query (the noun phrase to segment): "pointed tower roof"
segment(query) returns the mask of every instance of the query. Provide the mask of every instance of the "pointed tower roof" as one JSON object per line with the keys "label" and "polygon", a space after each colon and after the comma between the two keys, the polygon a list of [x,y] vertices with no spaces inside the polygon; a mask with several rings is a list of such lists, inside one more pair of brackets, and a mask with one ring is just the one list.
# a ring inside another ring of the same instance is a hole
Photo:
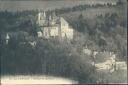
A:
{"label": "pointed tower roof", "polygon": [[8,32],[6,35],[6,39],[10,39],[9,34],[8,36]]}
{"label": "pointed tower roof", "polygon": [[46,17],[46,13],[47,12],[43,11],[43,16]]}

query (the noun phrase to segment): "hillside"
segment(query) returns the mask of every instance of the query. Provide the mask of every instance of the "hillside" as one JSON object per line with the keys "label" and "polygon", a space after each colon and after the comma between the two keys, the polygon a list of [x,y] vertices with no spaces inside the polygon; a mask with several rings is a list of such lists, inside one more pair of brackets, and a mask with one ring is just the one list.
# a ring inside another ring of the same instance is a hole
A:
{"label": "hillside", "polygon": [[[16,5],[11,8],[11,4],[10,7],[6,1],[8,7],[4,9],[10,8],[9,11],[0,11],[0,47],[1,57],[0,55],[1,61],[1,74],[4,75],[47,75],[59,77],[69,78],[69,79],[78,81],[81,84],[93,84],[99,82],[98,84],[109,83],[126,83],[126,70],[121,70],[123,69],[116,70],[112,73],[101,72],[97,72],[96,68],[92,65],[92,61],[96,61],[93,58],[93,54],[88,55],[83,53],[83,49],[87,46],[90,50],[100,52],[97,56],[98,56],[96,62],[102,62],[106,60],[106,59],[111,56],[107,55],[111,52],[114,52],[117,61],[123,61],[125,64],[127,61],[127,37],[126,16],[127,18],[126,11],[126,5],[122,4],[118,4],[117,6],[109,5],[111,4],[105,5],[90,6],[88,5],[80,5],[71,7],[59,8],[50,11],[46,11],[47,13],[54,12],[57,16],[61,16],[72,26],[75,31],[74,39],[70,41],[66,40],[60,41],[57,39],[52,38],[48,39],[41,38],[37,37],[37,30],[39,29],[39,25],[37,23],[37,16],[39,12],[38,10],[30,10],[25,11],[21,11],[17,8],[19,11],[10,11],[11,9],[14,10]],[[21,5],[26,8],[25,9],[31,5],[27,6],[28,3],[22,3],[26,6]],[[19,4],[12,2],[13,4],[17,4],[18,8],[21,6]],[[11,39],[6,40],[8,34]],[[52,2],[49,7],[56,4]],[[32,2],[34,6],[36,2]],[[32,42],[36,42],[35,46]],[[51,3],[50,1],[46,3]],[[4,4],[3,9],[5,5]]]}
{"label": "hillside", "polygon": [[[119,6],[105,7],[96,7],[98,8],[92,7],[86,8],[85,10],[79,11],[71,11],[67,13],[60,12],[60,14],[59,16],[65,17],[74,28],[76,30],[80,32],[85,36],[89,35],[89,38],[84,38],[86,39],[82,41],[87,43],[89,43],[85,41],[91,40],[95,45],[96,46],[100,47],[100,49],[101,51],[102,45],[100,46],[100,37],[103,37],[105,41],[104,42],[104,46],[103,48],[110,51],[114,50],[113,51],[117,52],[117,50],[120,51],[119,54],[120,57],[126,56],[126,47],[125,47],[127,42],[126,41],[127,38],[126,33],[127,30],[126,25],[126,15],[127,17],[126,9],[126,5],[117,5]],[[113,47],[115,48],[110,48],[110,42],[112,46],[112,47],[115,46]],[[120,43],[120,46],[119,43],[121,39],[123,43]],[[79,8],[81,9],[79,5]],[[120,40],[118,39],[119,37],[120,39]],[[112,40],[112,41],[109,40],[113,39]],[[69,9],[64,9],[67,10]],[[122,52],[121,50],[122,48]]]}

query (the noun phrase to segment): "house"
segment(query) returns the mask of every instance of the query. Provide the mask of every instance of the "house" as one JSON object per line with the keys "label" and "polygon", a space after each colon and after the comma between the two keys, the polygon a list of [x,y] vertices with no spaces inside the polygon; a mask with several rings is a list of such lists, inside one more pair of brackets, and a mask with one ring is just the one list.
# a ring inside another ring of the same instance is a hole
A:
{"label": "house", "polygon": [[41,31],[39,31],[37,32],[38,36],[38,37],[42,37],[43,35]]}
{"label": "house", "polygon": [[96,67],[98,71],[107,70],[111,72],[112,72],[114,71],[114,67],[116,64],[115,58],[114,57],[110,57],[110,58],[105,61],[106,62],[96,63],[95,66]]}
{"label": "house", "polygon": [[105,60],[107,61],[103,62],[100,62],[95,64],[95,68],[96,67],[98,71],[107,70],[112,73],[113,72],[116,70],[120,69],[121,70],[127,70],[127,63],[124,61],[117,61],[116,58],[116,54],[115,54],[112,52],[109,53],[111,54],[109,58]]}
{"label": "house", "polygon": [[87,46],[87,44],[83,49],[83,53],[87,55],[91,55],[92,54],[92,50],[90,50]]}
{"label": "house", "polygon": [[62,17],[58,17],[54,14],[56,13],[47,14],[44,10],[42,13],[41,11],[38,15],[38,21],[37,22],[40,27],[40,31],[38,31],[38,37],[42,37],[47,39],[52,38],[53,38],[57,37],[61,39],[65,39],[65,38],[70,40],[73,39],[73,36],[74,32],[73,34],[74,30],[73,29],[66,20]]}
{"label": "house", "polygon": [[120,61],[116,62],[116,69],[119,70],[117,69],[127,70],[127,63],[124,61]]}
{"label": "house", "polygon": [[98,53],[99,55],[99,51],[95,49],[96,50],[89,49],[87,45],[86,45],[84,46],[83,47],[83,53],[87,55],[91,55],[95,58]]}
{"label": "house", "polygon": [[36,41],[29,41],[28,43],[33,47],[35,47],[37,43]]}

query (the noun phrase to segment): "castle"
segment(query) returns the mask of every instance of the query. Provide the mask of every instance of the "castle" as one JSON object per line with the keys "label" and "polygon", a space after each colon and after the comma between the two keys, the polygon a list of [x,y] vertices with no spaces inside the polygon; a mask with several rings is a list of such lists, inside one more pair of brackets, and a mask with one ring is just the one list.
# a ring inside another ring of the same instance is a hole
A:
{"label": "castle", "polygon": [[38,18],[37,22],[40,28],[40,29],[37,33],[39,38],[40,37],[47,39],[52,38],[68,39],[70,40],[73,39],[73,31],[74,31],[72,27],[68,25],[70,24],[62,17],[58,17],[54,14],[56,13],[46,14],[46,12],[44,11],[39,13],[38,14]]}

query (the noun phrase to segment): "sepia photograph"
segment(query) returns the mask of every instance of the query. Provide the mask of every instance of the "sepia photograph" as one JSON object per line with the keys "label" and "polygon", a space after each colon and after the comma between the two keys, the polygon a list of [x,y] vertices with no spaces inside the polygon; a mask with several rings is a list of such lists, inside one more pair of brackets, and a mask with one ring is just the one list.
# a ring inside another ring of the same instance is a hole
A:
{"label": "sepia photograph", "polygon": [[94,85],[105,84],[128,84],[127,77],[127,23],[127,0],[0,0],[0,63],[1,81],[0,85],[52,85],[73,84],[86,85],[90,84]]}

